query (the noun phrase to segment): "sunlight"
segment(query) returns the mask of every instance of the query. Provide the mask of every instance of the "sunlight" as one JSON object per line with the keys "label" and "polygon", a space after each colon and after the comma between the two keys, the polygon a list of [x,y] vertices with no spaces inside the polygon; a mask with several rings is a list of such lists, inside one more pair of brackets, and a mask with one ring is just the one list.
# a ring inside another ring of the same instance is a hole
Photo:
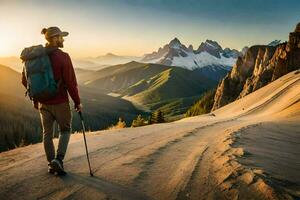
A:
{"label": "sunlight", "polygon": [[15,53],[14,50],[15,44],[19,37],[16,36],[13,32],[14,31],[1,31],[0,34],[0,57],[10,56],[11,55]]}
{"label": "sunlight", "polygon": [[187,1],[161,0],[144,1],[140,0],[63,1],[59,0],[44,1],[38,0],[0,0],[0,198],[17,200],[45,198],[50,199],[161,199],[165,200],[182,199],[300,199],[300,122],[300,0],[254,0],[250,1],[228,0],[191,0]]}

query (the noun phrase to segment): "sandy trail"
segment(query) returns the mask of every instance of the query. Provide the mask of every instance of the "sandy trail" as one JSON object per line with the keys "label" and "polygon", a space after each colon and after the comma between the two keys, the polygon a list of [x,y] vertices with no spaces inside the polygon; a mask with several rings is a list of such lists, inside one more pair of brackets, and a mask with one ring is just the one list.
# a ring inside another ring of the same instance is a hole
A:
{"label": "sandy trail", "polygon": [[[186,138],[192,137],[196,127],[200,128],[197,123],[193,123],[185,122],[186,123],[176,125],[166,124],[152,125],[156,128],[151,127],[137,128],[144,132],[136,133],[136,129],[131,129],[119,131],[104,131],[88,136],[90,155],[95,176],[100,178],[104,185],[106,179],[107,184],[116,184],[120,189],[119,183],[131,186],[141,181],[145,168],[143,160],[151,159],[177,142]],[[87,176],[87,167],[82,140],[79,140],[79,135],[75,135],[72,140],[65,163],[66,168],[73,173],[62,179],[56,177],[57,181],[38,187],[54,178],[45,173],[46,162],[45,162],[41,144],[31,146],[14,150],[9,152],[3,153],[1,159],[2,163],[10,161],[7,166],[3,164],[0,172],[2,181],[0,186],[6,190],[0,192],[6,194],[13,190],[13,194],[9,194],[8,198],[17,198],[19,194],[26,193],[29,187],[31,192],[28,195],[28,199],[45,197],[50,198],[64,198],[70,195],[74,196],[77,190],[84,191],[83,187],[91,188],[93,180],[98,191],[99,189],[99,182],[97,178],[91,178]],[[8,159],[17,154],[20,158],[24,157],[23,161],[14,161]],[[104,187],[103,191],[109,196],[110,194],[117,195]],[[213,122],[206,122],[203,126],[212,126]],[[82,186],[83,183],[88,183],[87,186]],[[169,127],[175,127],[175,131]],[[23,184],[26,187],[18,187]],[[140,170],[138,164],[142,165]],[[74,181],[64,181],[70,179]],[[122,197],[126,199],[126,195]],[[107,180],[112,180],[112,183]],[[29,155],[30,158],[26,159]]]}
{"label": "sandy trail", "polygon": [[256,126],[242,131],[235,138],[236,142],[232,146],[238,146],[244,149],[245,156],[238,159],[239,162],[244,165],[253,168],[257,168],[264,169],[267,181],[271,177],[270,181],[273,185],[273,186],[283,190],[295,196],[299,196],[300,186],[300,171],[299,173],[300,165],[300,125],[299,121],[291,121],[285,120],[287,121],[266,122],[260,123]]}
{"label": "sandy trail", "polygon": [[4,199],[151,199],[169,200],[195,199],[295,199],[300,198],[299,175],[300,167],[299,160],[300,84],[300,74],[291,73],[269,85],[239,100],[217,110],[210,114],[189,118],[170,123],[158,124],[142,127],[117,130],[100,131],[88,134],[87,138],[90,152],[91,162],[95,177],[89,177],[88,168],[81,133],[72,136],[65,162],[65,167],[69,174],[64,177],[58,177],[46,173],[47,165],[42,144],[33,145],[0,154],[0,197]]}

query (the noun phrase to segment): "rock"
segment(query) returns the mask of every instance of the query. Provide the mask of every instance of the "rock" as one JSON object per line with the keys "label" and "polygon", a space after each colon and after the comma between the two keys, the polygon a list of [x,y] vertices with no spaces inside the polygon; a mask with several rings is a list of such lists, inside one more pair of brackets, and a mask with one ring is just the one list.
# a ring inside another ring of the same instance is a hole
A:
{"label": "rock", "polygon": [[300,69],[300,22],[296,27],[294,32],[290,33],[288,42],[282,43],[275,46],[265,45],[256,45],[249,48],[246,48],[242,50],[243,55],[238,57],[236,63],[224,79],[218,85],[214,99],[214,104],[211,111],[215,110],[231,102],[241,98],[254,91],[262,87],[284,75],[295,70]]}

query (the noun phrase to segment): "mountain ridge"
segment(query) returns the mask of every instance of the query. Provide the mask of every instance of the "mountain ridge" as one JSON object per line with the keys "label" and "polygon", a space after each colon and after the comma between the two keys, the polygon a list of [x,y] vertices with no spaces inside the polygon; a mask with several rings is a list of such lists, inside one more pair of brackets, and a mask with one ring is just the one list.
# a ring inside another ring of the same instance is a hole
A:
{"label": "mountain ridge", "polygon": [[193,46],[189,45],[188,49],[184,44],[182,44],[178,38],[175,38],[167,44],[152,53],[146,54],[144,56],[141,60],[141,62],[150,63],[154,63],[175,66],[182,67],[191,70],[204,67],[208,67],[212,65],[226,66],[230,68],[234,63],[237,58],[241,54],[238,50],[227,48],[223,49],[216,41],[211,40],[207,40],[199,45],[198,50],[193,50]]}

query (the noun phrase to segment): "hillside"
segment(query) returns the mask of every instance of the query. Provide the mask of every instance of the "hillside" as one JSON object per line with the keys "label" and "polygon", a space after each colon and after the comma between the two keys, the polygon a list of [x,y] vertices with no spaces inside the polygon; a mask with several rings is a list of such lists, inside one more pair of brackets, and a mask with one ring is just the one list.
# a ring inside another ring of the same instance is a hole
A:
{"label": "hillside", "polygon": [[300,70],[289,73],[244,97],[208,114],[184,119],[172,123],[156,124],[143,127],[104,131],[99,131],[87,134],[87,138],[94,177],[89,177],[83,142],[81,134],[72,135],[65,162],[65,168],[69,174],[64,177],[56,177],[47,173],[47,163],[44,155],[42,143],[1,153],[0,168],[0,196],[9,199],[128,199],[132,200],[151,199],[168,200],[189,199],[193,200],[206,199],[300,199],[300,166],[297,159],[299,155],[300,103]]}
{"label": "hillside", "polygon": [[25,97],[25,90],[21,83],[21,74],[6,66],[0,64],[0,96],[1,94],[0,103],[0,121],[1,121],[0,126],[1,131],[0,136],[0,152],[5,150],[14,148],[20,145],[26,145],[32,143],[40,142],[42,138],[40,134],[41,130],[38,112],[34,111],[30,102]]}
{"label": "hillside", "polygon": [[23,64],[21,59],[17,57],[13,56],[9,56],[11,57],[0,57],[0,64],[5,66],[9,66],[14,70],[18,72],[21,72],[22,70]]}
{"label": "hillside", "polygon": [[136,104],[142,105],[151,110],[155,110],[167,105],[167,104],[174,103],[183,98],[188,98],[184,106],[180,106],[180,104],[174,109],[167,109],[165,114],[171,116],[184,113],[187,107],[191,105],[197,97],[199,97],[203,92],[212,87],[216,86],[217,82],[216,80],[211,80],[199,71],[193,71],[178,67],[155,64],[141,63],[135,62],[132,62],[122,65],[111,66],[93,73],[83,81],[84,86],[92,88],[98,91],[104,92],[107,94],[113,93]]}
{"label": "hillside", "polygon": [[74,68],[78,84],[81,85],[88,80],[89,80],[89,77],[96,71],[80,68]]}
{"label": "hillside", "polygon": [[215,91],[216,93],[215,89],[211,90],[210,90],[204,93],[196,103],[189,108],[185,114],[186,118],[187,117],[195,116],[208,113],[211,111],[214,101]]}
{"label": "hillside", "polygon": [[12,69],[11,68],[0,64],[0,72],[1,70],[0,77],[0,82],[1,80],[0,89],[1,93],[10,94],[14,94],[19,97],[24,96],[25,92],[25,90],[21,87],[23,87],[21,84],[21,74]]}
{"label": "hillside", "polygon": [[100,89],[104,89],[108,92],[117,92],[120,90],[125,89],[139,81],[143,79],[147,79],[167,69],[172,68],[170,67],[161,65],[151,64],[147,64],[135,62],[128,62],[130,63],[117,65],[105,68],[106,69],[99,70],[91,75],[89,80],[84,83],[85,86]]}
{"label": "hillside", "polygon": [[212,86],[212,83],[208,82],[210,81],[204,77],[199,76],[195,75],[190,71],[184,69],[178,68],[170,68],[148,79],[144,79],[142,83],[137,84],[131,87],[124,91],[121,91],[121,94],[131,96],[135,99],[142,104],[146,104],[159,102],[159,101],[171,99],[181,97],[187,97],[194,96],[204,91],[208,88]]}

